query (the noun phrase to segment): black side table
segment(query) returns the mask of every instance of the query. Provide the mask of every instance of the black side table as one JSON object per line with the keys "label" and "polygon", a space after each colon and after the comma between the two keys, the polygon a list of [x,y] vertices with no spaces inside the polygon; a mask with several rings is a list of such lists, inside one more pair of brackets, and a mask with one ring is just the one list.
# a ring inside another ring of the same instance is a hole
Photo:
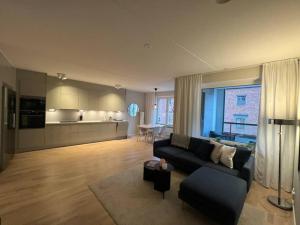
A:
{"label": "black side table", "polygon": [[175,169],[174,168],[169,162],[166,169],[162,169],[158,163],[155,167],[154,176],[154,189],[158,191],[162,192],[163,196],[163,200],[165,191],[171,190],[170,189],[171,175],[171,171]]}
{"label": "black side table", "polygon": [[159,166],[159,161],[155,160],[150,160],[145,162],[144,163],[144,168],[143,179],[149,181],[154,181],[155,169],[158,164]]}

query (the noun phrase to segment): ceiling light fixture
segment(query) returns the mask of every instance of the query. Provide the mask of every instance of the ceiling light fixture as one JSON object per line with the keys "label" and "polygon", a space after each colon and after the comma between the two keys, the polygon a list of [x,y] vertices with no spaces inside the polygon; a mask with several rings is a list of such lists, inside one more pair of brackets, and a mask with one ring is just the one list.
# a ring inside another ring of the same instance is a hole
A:
{"label": "ceiling light fixture", "polygon": [[122,88],[122,85],[118,84],[114,84],[116,85],[114,87],[119,90],[120,89]]}
{"label": "ceiling light fixture", "polygon": [[232,0],[216,0],[216,3],[219,4],[224,4]]}
{"label": "ceiling light fixture", "polygon": [[154,109],[157,109],[157,90],[159,89],[155,88],[154,89],[154,99],[155,97]]}
{"label": "ceiling light fixture", "polygon": [[62,80],[66,80],[67,79],[66,74],[61,73],[57,73],[57,75],[58,79]]}

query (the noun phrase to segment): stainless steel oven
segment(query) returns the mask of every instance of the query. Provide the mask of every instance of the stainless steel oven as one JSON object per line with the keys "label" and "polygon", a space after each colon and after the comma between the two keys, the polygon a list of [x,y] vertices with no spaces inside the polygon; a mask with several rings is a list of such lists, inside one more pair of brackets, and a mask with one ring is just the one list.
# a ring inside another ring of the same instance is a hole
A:
{"label": "stainless steel oven", "polygon": [[19,129],[34,128],[44,128],[45,126],[45,98],[43,97],[34,97],[22,96],[20,99],[19,123]]}

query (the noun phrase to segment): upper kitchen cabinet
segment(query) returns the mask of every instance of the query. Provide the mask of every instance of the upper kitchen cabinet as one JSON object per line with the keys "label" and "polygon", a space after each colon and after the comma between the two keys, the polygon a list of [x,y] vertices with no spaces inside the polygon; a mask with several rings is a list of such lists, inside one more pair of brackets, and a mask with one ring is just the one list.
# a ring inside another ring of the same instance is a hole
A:
{"label": "upper kitchen cabinet", "polygon": [[79,102],[78,93],[78,89],[72,85],[66,82],[60,86],[60,109],[79,109]]}
{"label": "upper kitchen cabinet", "polygon": [[78,89],[78,106],[80,110],[89,110],[89,95],[88,90],[84,89]]}
{"label": "upper kitchen cabinet", "polygon": [[47,89],[46,108],[49,109],[79,109],[79,102],[78,89],[75,84],[74,86],[74,81],[65,80],[65,81],[60,80],[57,78],[48,76],[47,79]]}
{"label": "upper kitchen cabinet", "polygon": [[54,77],[47,77],[47,97],[46,101],[47,109],[74,109],[79,110],[112,111],[125,111],[125,89],[118,90],[112,87],[101,85],[94,84],[72,80],[66,80],[62,81]]}
{"label": "upper kitchen cabinet", "polygon": [[124,111],[125,109],[125,90],[119,90],[109,87],[102,92],[100,97],[99,98],[99,106],[100,110],[109,111]]}
{"label": "upper kitchen cabinet", "polygon": [[47,79],[47,87],[46,104],[46,108],[47,110],[52,109],[59,109],[60,107],[60,82],[57,78],[48,76]]}
{"label": "upper kitchen cabinet", "polygon": [[17,69],[17,80],[18,84],[19,94],[25,96],[29,96],[46,97],[46,83],[47,75],[44,73],[37,72],[20,69]]}
{"label": "upper kitchen cabinet", "polygon": [[99,102],[99,92],[97,90],[91,89],[88,92],[88,110],[93,110],[97,111],[102,109],[99,109],[98,100]]}

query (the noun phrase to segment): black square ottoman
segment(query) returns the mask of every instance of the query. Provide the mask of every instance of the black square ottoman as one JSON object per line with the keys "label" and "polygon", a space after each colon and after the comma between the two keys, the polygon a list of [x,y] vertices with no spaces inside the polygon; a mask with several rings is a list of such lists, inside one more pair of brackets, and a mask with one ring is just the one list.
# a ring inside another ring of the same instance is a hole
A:
{"label": "black square ottoman", "polygon": [[247,186],[246,181],[237,177],[227,174],[226,174],[214,169],[206,167],[201,167],[185,179],[180,185],[179,198],[193,207],[197,209],[218,222],[223,225],[237,225],[245,200],[247,192]]}

